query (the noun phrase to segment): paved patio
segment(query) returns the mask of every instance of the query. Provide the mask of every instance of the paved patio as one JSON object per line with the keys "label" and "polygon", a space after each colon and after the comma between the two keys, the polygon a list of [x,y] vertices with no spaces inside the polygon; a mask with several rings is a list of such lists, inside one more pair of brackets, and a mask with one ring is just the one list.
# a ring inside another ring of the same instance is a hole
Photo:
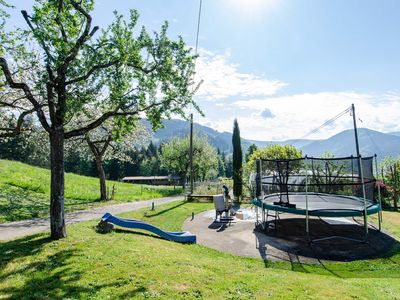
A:
{"label": "paved patio", "polygon": [[[240,220],[236,219],[230,223],[214,222],[215,212],[211,210],[194,216],[193,220],[189,219],[185,221],[183,229],[197,235],[197,242],[202,245],[222,251],[242,256],[261,258],[265,260],[298,262],[303,263],[318,263],[329,260],[336,261],[349,261],[380,257],[389,252],[398,241],[385,232],[380,232],[373,228],[369,228],[368,243],[362,243],[340,239],[332,239],[327,241],[315,243],[309,243],[305,233],[305,219],[298,216],[287,214],[282,214],[276,224],[276,229],[270,228],[266,231],[259,226],[255,226],[255,219]],[[355,238],[363,238],[363,227],[349,220],[340,219],[335,222],[331,220],[311,219],[310,223],[311,239],[335,235],[340,235]],[[336,223],[335,226],[329,223]]]}

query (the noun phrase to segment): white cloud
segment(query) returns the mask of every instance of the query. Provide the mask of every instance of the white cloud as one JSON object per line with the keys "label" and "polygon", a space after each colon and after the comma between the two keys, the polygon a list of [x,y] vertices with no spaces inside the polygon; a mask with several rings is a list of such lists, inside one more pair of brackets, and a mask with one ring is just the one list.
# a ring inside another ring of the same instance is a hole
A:
{"label": "white cloud", "polygon": [[196,62],[196,81],[204,80],[196,96],[201,100],[214,101],[220,99],[225,99],[231,97],[241,98],[248,97],[262,97],[274,95],[279,90],[287,84],[278,80],[270,80],[254,74],[241,72],[238,69],[239,65],[229,62],[230,56],[229,50],[223,55],[218,54],[202,49],[199,57]]}
{"label": "white cloud", "polygon": [[[393,92],[377,95],[348,92],[323,92],[319,93],[310,93],[279,97],[269,97],[236,101],[231,104],[238,119],[242,137],[249,139],[262,140],[279,140],[300,138],[347,108],[354,102],[355,106],[358,126],[385,132],[400,130],[398,119],[400,112],[400,93]],[[327,138],[343,130],[353,129],[352,118],[348,112],[330,125],[315,133],[306,137],[312,139]],[[218,118],[212,122],[213,128],[223,131],[231,131],[234,115],[230,114],[225,118]],[[266,119],[261,114],[267,107],[272,111],[275,117]]]}
{"label": "white cloud", "polygon": [[[281,96],[281,90],[288,84],[282,81],[267,79],[267,77],[239,71],[239,65],[231,62],[229,49],[222,55],[201,48],[200,55],[196,63],[197,79],[203,79],[204,81],[196,96],[196,101],[206,114],[205,118],[197,116],[195,122],[209,126],[219,131],[232,131],[234,117],[238,119],[242,137],[257,140],[280,140],[302,138],[308,133],[347,108],[353,103],[355,103],[358,126],[385,132],[394,131],[400,131],[400,123],[397,118],[400,114],[400,91],[389,91],[379,94],[348,91],[306,93]],[[318,132],[305,138],[320,139],[327,138],[343,130],[353,128],[352,119],[349,113]]]}
{"label": "white cloud", "polygon": [[[323,92],[319,93],[311,93],[269,98],[236,101],[233,105],[249,112],[249,117],[244,116],[239,119],[242,135],[252,139],[271,140],[279,140],[291,138],[300,138],[347,108],[353,103],[355,104],[357,120],[359,127],[365,127],[380,131],[393,131],[400,130],[400,126],[398,123],[398,117],[400,114],[400,93],[393,92],[381,95],[364,94],[352,92]],[[343,130],[349,129],[353,128],[351,115],[348,113],[338,119],[331,125],[326,127],[314,134],[307,136],[307,138],[316,139],[327,138]],[[260,113],[268,107],[273,110],[275,118],[271,119],[262,118]]]}
{"label": "white cloud", "polygon": [[276,117],[275,116],[270,109],[266,108],[260,113],[260,116],[266,119],[272,118]]}

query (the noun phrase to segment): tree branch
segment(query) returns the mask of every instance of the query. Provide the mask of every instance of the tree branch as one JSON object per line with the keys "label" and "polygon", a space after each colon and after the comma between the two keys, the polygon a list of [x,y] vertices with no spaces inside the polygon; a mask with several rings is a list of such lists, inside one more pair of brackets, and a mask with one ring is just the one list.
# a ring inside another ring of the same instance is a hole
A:
{"label": "tree branch", "polygon": [[8,107],[21,110],[26,110],[26,108],[17,104],[19,100],[26,99],[26,97],[24,96],[22,97],[20,97],[12,101],[11,103],[3,101],[0,100],[0,107]]}
{"label": "tree branch", "polygon": [[58,11],[58,13],[55,19],[55,20],[59,27],[64,41],[67,43],[68,43],[68,38],[64,29],[62,22],[60,20],[60,16],[63,8],[64,2],[64,0],[59,0]]}
{"label": "tree branch", "polygon": [[87,79],[97,70],[109,67],[114,65],[118,63],[118,62],[116,59],[115,61],[111,61],[106,63],[100,64],[94,66],[84,75],[68,81],[66,81],[65,85],[67,85],[79,82]]}
{"label": "tree branch", "polygon": [[29,101],[30,101],[34,108],[37,114],[39,120],[43,127],[47,132],[48,132],[52,131],[48,123],[45,115],[39,103],[35,98],[30,90],[30,89],[26,83],[19,83],[14,81],[12,77],[6,60],[2,57],[0,57],[0,66],[5,76],[7,82],[10,87],[14,89],[18,89],[22,90]]}
{"label": "tree branch", "polygon": [[169,101],[164,101],[160,102],[156,102],[137,110],[133,111],[117,111],[121,108],[117,108],[116,110],[107,112],[91,123],[79,129],[72,130],[68,132],[64,133],[64,138],[67,139],[77,136],[82,135],[96,128],[112,117],[117,116],[132,116],[137,115],[141,112],[143,112],[155,107],[164,105],[164,104]]}
{"label": "tree branch", "polygon": [[31,18],[30,17],[27,12],[28,11],[22,10],[21,12],[25,20],[30,28],[32,32],[39,41],[42,47],[49,59],[53,60],[53,58],[51,55],[47,46],[44,42],[36,33],[36,31],[31,22],[29,18]]}
{"label": "tree branch", "polygon": [[108,147],[112,141],[113,139],[112,134],[109,134],[109,135],[100,152],[100,154],[102,157],[105,153]]}
{"label": "tree branch", "polygon": [[59,77],[61,74],[61,78],[57,78],[60,80],[63,76],[64,77],[68,66],[78,53],[80,49],[87,39],[90,39],[100,27],[96,26],[90,31],[92,19],[90,15],[83,9],[81,5],[73,0],[69,0],[74,8],[82,14],[86,18],[86,22],[84,30],[77,40],[69,55],[66,58],[63,64],[60,66],[59,71]]}
{"label": "tree branch", "polygon": [[79,129],[72,130],[68,132],[64,133],[64,138],[67,139],[77,136],[86,134],[88,132],[96,128],[102,124],[107,120],[112,117],[117,116],[124,116],[135,115],[139,113],[139,111],[137,111],[131,112],[133,111],[125,112],[119,112],[116,110],[117,111],[113,111],[107,112],[91,123]]}
{"label": "tree branch", "polygon": [[99,151],[95,144],[91,141],[88,135],[86,133],[85,138],[85,139],[90,149],[96,158],[101,155],[100,154]]}
{"label": "tree branch", "polygon": [[[34,110],[36,109],[30,109],[32,110],[25,111],[20,114],[17,121],[17,126],[14,128],[0,128],[0,138],[9,137],[14,137],[20,134],[22,130],[22,126],[24,122],[26,116],[36,111]],[[2,131],[6,131],[7,132],[2,132]]]}
{"label": "tree branch", "polygon": [[[47,46],[43,40],[44,39],[41,39],[39,35],[36,34],[36,30],[30,20],[30,16],[28,14],[25,10],[22,10],[21,12],[24,18],[35,37],[38,39],[39,43],[45,52],[49,60],[54,61],[54,59],[50,53],[50,52]],[[52,82],[54,81],[54,75],[49,64],[49,62],[47,62],[46,65],[46,69],[48,73],[49,77]]]}
{"label": "tree branch", "polygon": [[139,70],[144,73],[147,74],[151,73],[152,72],[156,69],[158,65],[156,61],[154,65],[154,66],[149,69],[146,69],[135,65],[131,63],[127,63],[127,65],[135,69]]}

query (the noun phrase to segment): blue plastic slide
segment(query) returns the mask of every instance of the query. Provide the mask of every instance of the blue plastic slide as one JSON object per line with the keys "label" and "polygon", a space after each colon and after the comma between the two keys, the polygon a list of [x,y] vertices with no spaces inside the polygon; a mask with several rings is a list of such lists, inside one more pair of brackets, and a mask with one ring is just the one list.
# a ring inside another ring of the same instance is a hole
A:
{"label": "blue plastic slide", "polygon": [[140,220],[132,220],[120,218],[114,216],[107,212],[102,218],[103,221],[108,222],[121,227],[146,230],[159,236],[167,240],[184,243],[196,243],[196,236],[188,232],[170,232],[162,230],[157,227]]}

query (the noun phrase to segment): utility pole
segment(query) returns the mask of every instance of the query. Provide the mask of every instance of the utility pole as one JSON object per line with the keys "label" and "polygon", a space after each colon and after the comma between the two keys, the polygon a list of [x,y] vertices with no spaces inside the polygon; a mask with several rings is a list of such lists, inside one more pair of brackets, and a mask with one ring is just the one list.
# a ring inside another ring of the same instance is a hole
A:
{"label": "utility pole", "polygon": [[[194,189],[194,185],[193,158],[193,113],[191,113],[190,116],[190,139],[189,152],[190,160],[189,164],[190,170],[190,194],[193,194]],[[200,0],[199,5],[198,15],[197,26],[196,38],[195,47],[195,55],[197,55],[198,50],[198,46],[200,27],[201,16],[202,6],[202,0]]]}
{"label": "utility pole", "polygon": [[193,169],[193,115],[191,112],[190,117],[190,142],[189,149],[190,165],[189,163],[190,171],[190,194],[193,194],[193,185],[194,187],[193,180],[193,174],[194,176]]}
{"label": "utility pole", "polygon": [[358,137],[356,121],[355,112],[355,107],[353,103],[351,106],[351,107],[353,119],[354,130],[355,136],[356,152],[357,157],[360,157],[360,153],[359,146]]}

